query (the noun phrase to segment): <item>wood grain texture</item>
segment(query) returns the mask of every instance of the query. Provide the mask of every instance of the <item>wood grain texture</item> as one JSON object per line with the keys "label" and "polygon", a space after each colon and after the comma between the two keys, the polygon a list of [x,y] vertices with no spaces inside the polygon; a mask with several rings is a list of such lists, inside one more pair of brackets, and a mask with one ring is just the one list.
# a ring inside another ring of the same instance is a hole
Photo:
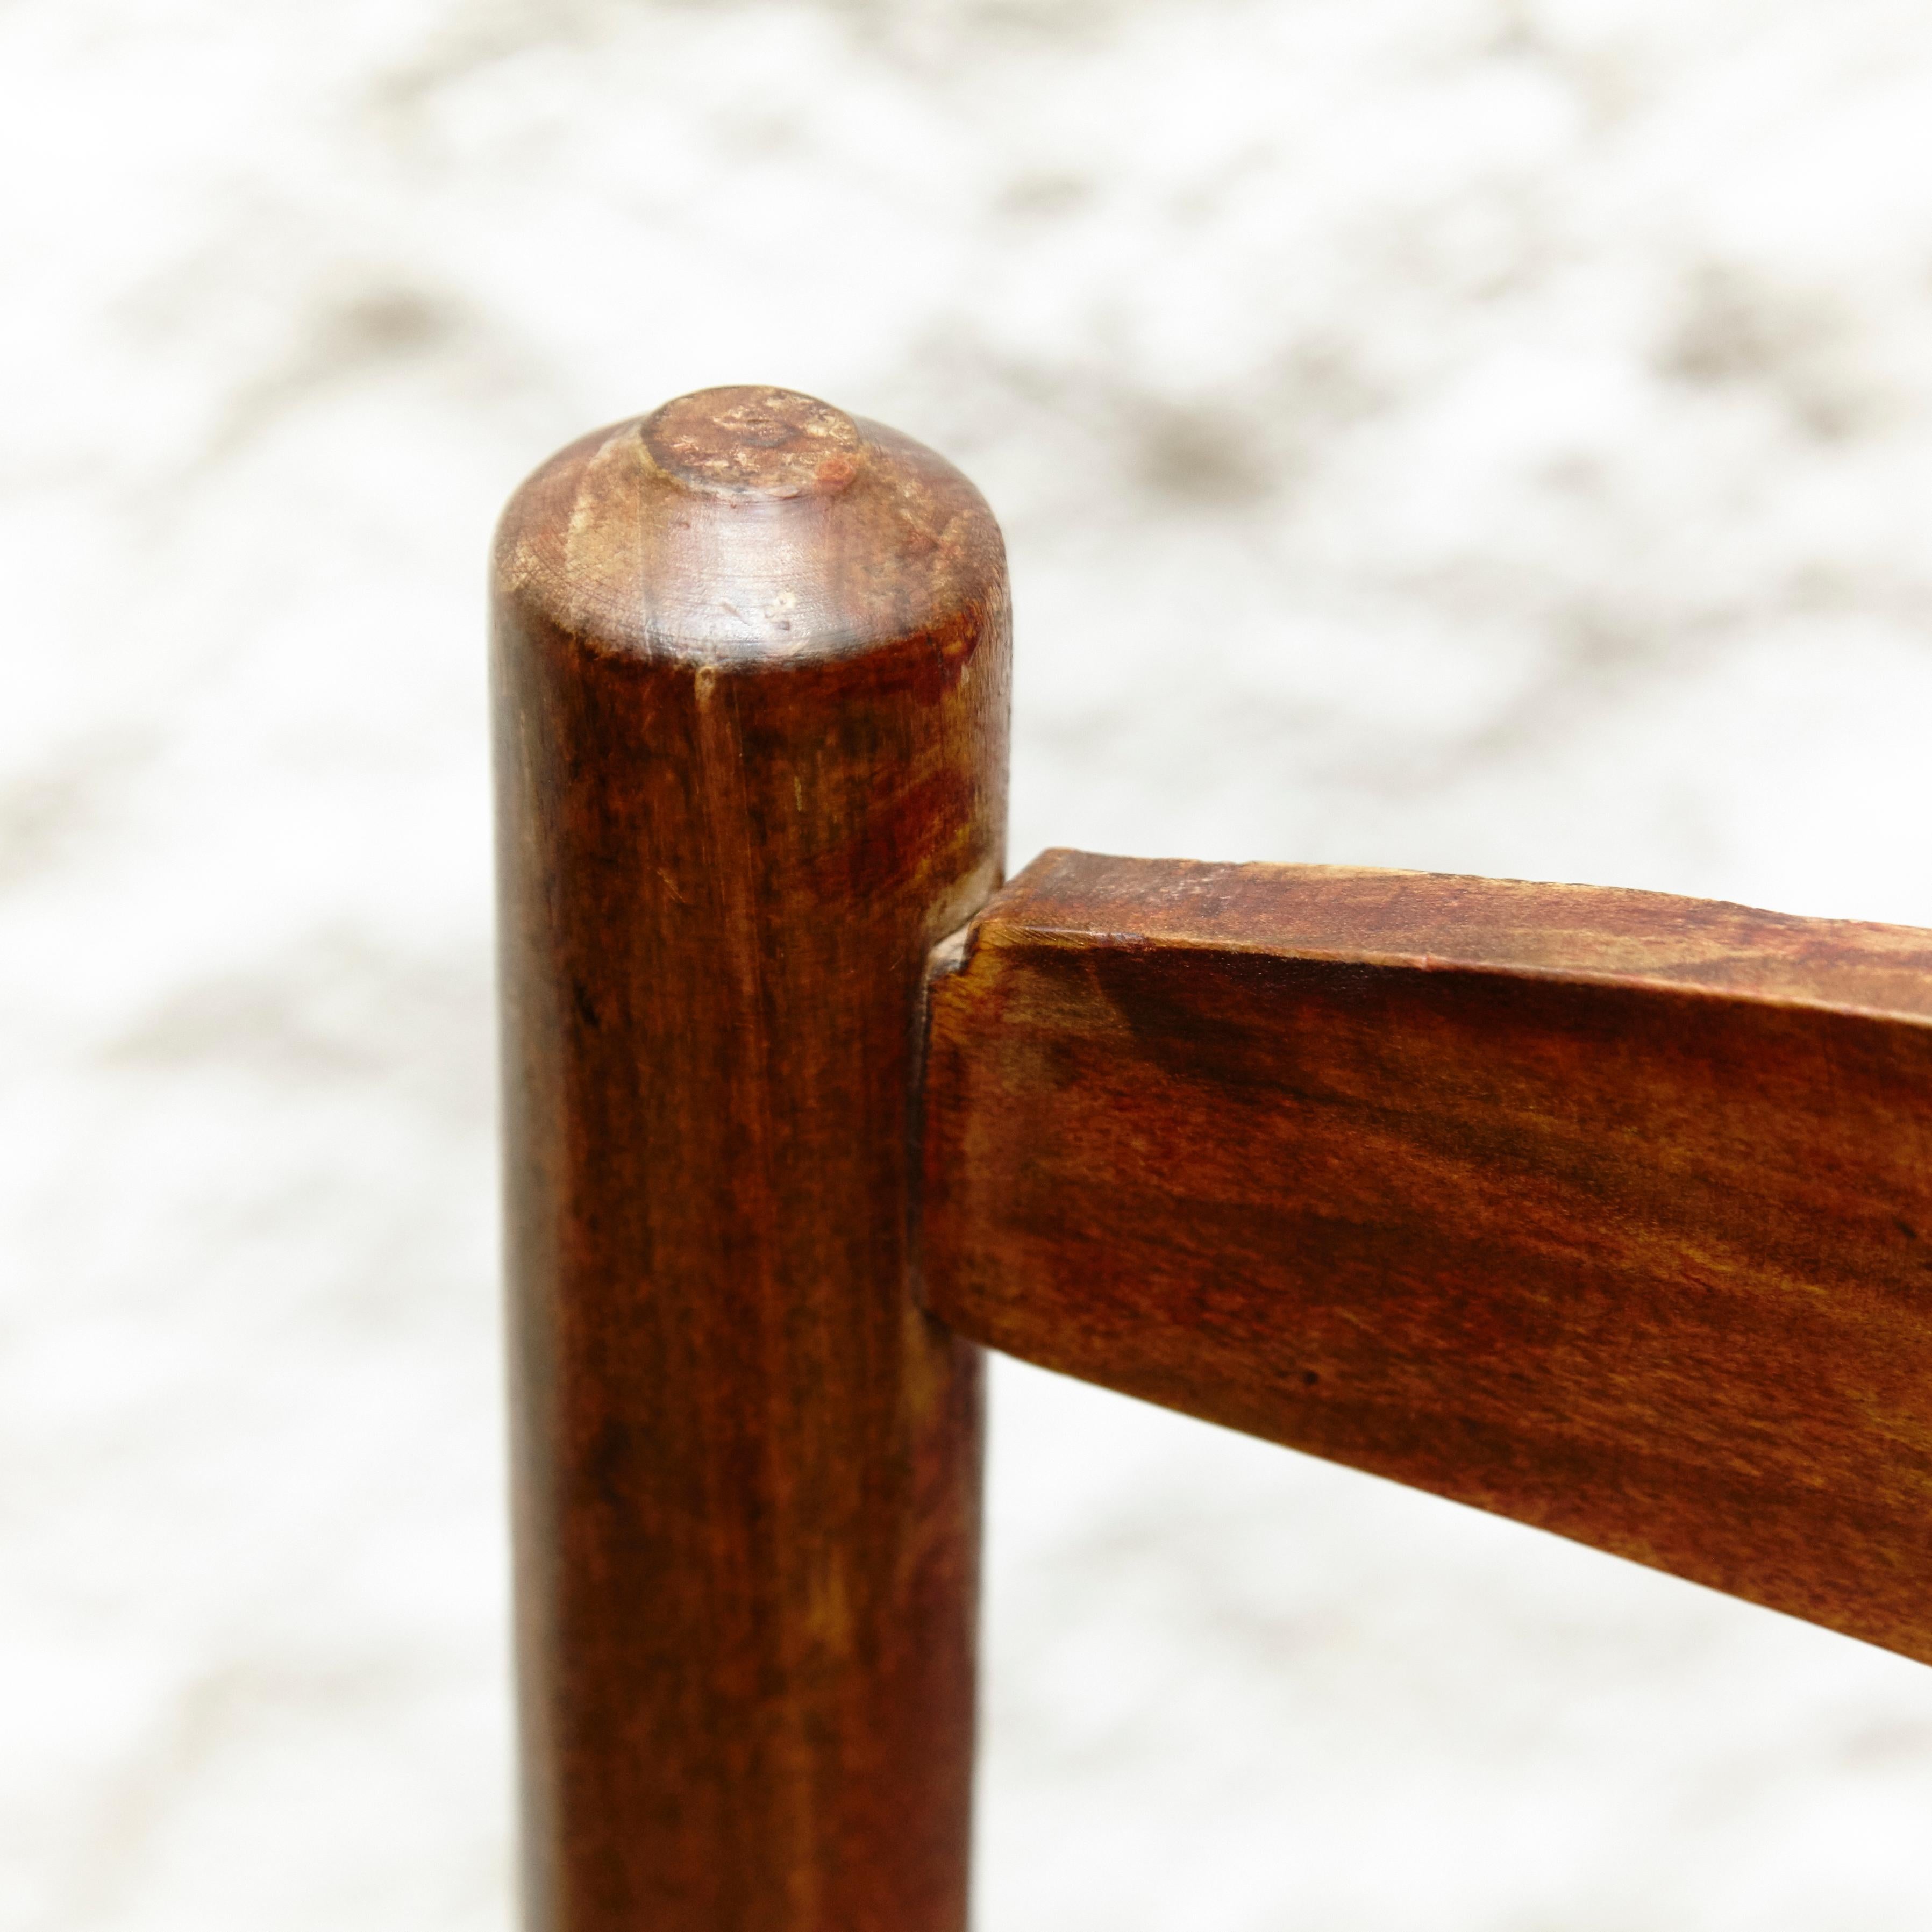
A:
{"label": "wood grain texture", "polygon": [[978,1353],[917,1310],[907,1283],[911,1060],[925,956],[998,882],[1004,812],[1010,624],[1001,542],[986,506],[956,470],[909,440],[788,392],[707,391],[575,442],[532,476],[506,511],[495,554],[495,644],[518,1586],[528,1926],[554,1932],[958,1932],[964,1922],[980,1419]]}
{"label": "wood grain texture", "polygon": [[959,1332],[1035,1363],[1505,1514],[1932,1662],[1932,934],[1620,891],[1324,868],[1220,866],[1046,854],[936,956],[928,1037],[921,1264],[928,1305]]}

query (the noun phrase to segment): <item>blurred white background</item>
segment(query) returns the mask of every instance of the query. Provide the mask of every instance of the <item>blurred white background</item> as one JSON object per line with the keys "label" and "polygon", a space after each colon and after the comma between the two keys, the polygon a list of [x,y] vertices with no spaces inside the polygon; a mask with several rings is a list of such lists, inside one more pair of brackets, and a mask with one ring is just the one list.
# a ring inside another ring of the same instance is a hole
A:
{"label": "blurred white background", "polygon": [[[897,424],[952,455],[983,486],[1010,532],[1020,624],[1013,845],[1367,862],[1639,885],[1932,926],[1932,20],[1894,0],[710,0],[8,1],[0,9],[5,650],[0,757],[0,1924],[24,1932],[505,1932],[509,1862],[480,586],[489,523],[518,476],[567,437],[705,382],[785,382]],[[1932,1923],[1932,1672],[1511,1527],[1016,1369],[996,1382],[980,1925],[998,1932],[1886,1932]]]}

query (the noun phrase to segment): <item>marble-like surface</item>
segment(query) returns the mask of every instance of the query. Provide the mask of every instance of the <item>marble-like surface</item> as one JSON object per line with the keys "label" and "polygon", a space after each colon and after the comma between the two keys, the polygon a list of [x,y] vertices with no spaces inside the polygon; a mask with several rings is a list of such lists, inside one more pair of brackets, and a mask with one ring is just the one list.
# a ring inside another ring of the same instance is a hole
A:
{"label": "marble-like surface", "polygon": [[[709,381],[785,382],[902,424],[968,467],[1010,530],[1021,625],[1014,844],[1384,863],[1628,884],[1932,925],[1932,27],[1894,0],[354,0],[302,9],[205,0],[12,0],[0,13],[5,645],[0,805],[0,1925],[26,1932],[481,1932],[506,1925],[508,1855],[478,580],[488,524],[511,482],[567,436]],[[996,1383],[981,1924],[1000,1932],[1901,1932],[1932,1919],[1932,1676],[1917,1667],[1540,1538],[1018,1370]]]}

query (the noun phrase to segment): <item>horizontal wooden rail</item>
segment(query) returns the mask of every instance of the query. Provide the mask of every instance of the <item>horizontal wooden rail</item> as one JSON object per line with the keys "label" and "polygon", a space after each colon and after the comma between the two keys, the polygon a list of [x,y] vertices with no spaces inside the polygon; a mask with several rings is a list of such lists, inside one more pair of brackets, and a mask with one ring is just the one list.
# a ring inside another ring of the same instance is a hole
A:
{"label": "horizontal wooden rail", "polygon": [[938,955],[931,991],[924,1120],[923,1294],[958,1332],[1030,1361],[1519,1519],[1932,1662],[1932,933],[1780,916],[1656,895],[1382,872],[1123,860],[1049,852]]}

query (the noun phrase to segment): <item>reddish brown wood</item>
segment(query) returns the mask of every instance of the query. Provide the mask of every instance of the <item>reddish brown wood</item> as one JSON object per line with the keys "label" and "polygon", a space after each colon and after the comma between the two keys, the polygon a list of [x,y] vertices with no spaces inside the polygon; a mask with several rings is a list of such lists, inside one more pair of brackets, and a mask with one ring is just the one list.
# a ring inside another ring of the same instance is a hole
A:
{"label": "reddish brown wood", "polygon": [[1642,893],[1386,872],[1131,860],[1047,854],[939,954],[928,1034],[922,1268],[930,1306],[958,1331],[1038,1364],[1508,1514],[1932,1662],[1932,933],[1778,916]]}
{"label": "reddish brown wood", "polygon": [[956,471],[907,439],[788,392],[707,391],[572,444],[528,481],[507,511],[496,548],[495,609],[516,1496],[529,1927],[544,1932],[953,1932],[964,1925],[980,1423],[978,1353],[916,1310],[905,1281],[910,1058],[925,954],[998,884],[1004,820],[1010,623],[1000,542],[986,505]]}

